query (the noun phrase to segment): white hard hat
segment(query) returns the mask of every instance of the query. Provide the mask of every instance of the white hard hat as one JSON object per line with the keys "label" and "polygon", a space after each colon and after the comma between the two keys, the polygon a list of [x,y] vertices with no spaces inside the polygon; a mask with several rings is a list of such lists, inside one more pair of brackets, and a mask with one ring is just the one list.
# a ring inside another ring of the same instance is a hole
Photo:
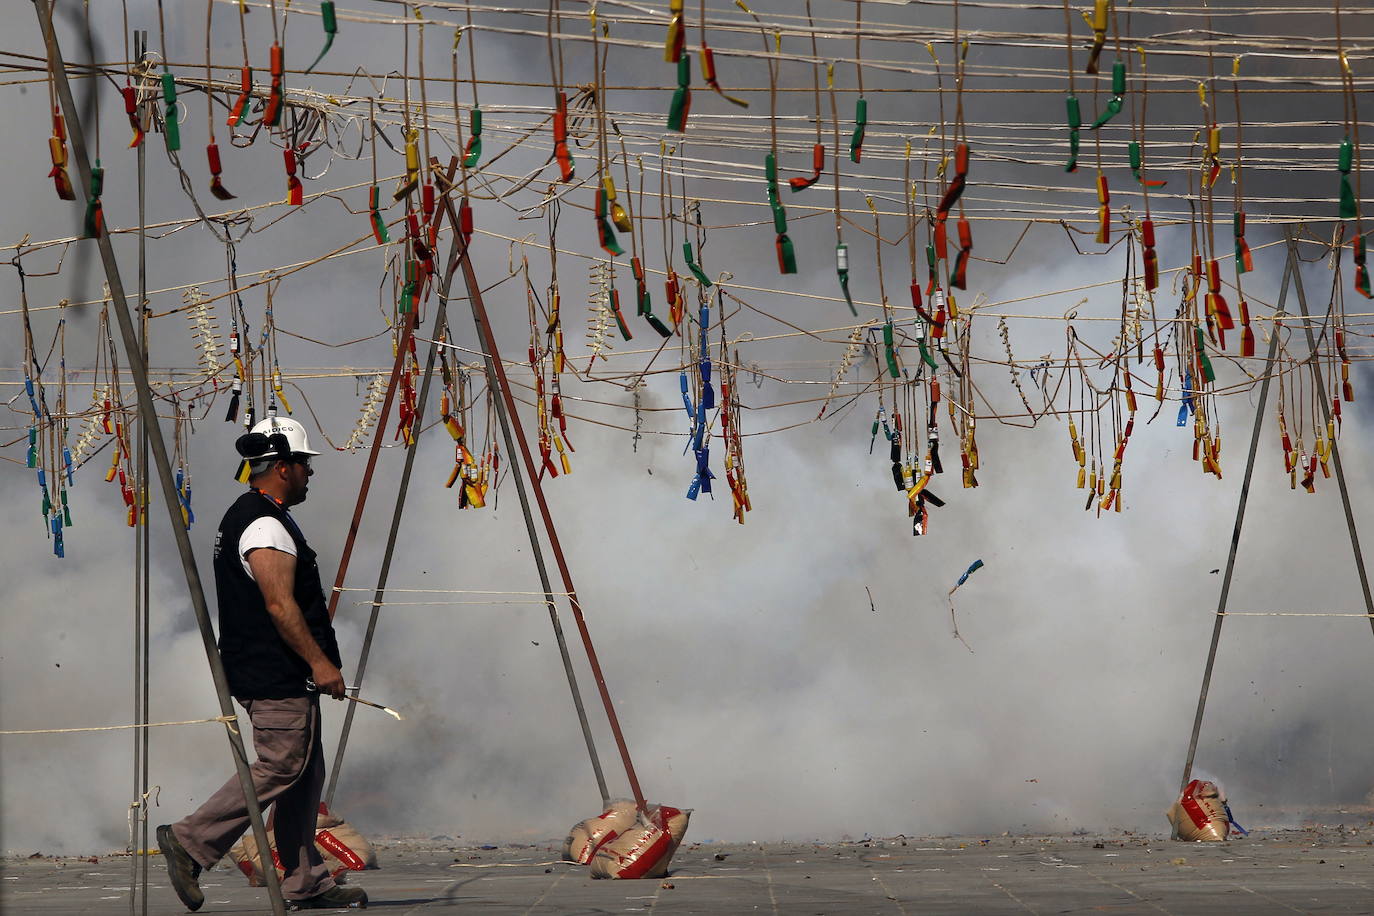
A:
{"label": "white hard hat", "polygon": [[[254,425],[248,434],[241,437],[235,445],[242,457],[250,461],[271,457],[286,457],[290,455],[316,456],[321,453],[310,449],[305,429],[300,423],[291,418],[269,417]],[[278,436],[284,437],[285,449],[280,447],[281,440],[272,441]]]}

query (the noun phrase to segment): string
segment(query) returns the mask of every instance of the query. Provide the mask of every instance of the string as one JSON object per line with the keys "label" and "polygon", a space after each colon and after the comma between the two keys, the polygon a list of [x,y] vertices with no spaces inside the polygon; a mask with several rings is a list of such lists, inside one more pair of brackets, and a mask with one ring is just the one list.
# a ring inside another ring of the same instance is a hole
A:
{"label": "string", "polygon": [[231,732],[238,733],[236,726],[237,715],[222,715],[209,718],[189,720],[107,726],[13,730],[0,730],[1,735],[63,734],[163,727],[222,722]]}

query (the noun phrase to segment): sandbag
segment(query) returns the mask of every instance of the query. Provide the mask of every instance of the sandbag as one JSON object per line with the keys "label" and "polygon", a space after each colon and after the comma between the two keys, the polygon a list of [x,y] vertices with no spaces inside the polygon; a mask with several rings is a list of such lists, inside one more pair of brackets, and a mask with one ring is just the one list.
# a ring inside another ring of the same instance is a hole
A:
{"label": "sandbag", "polygon": [[664,824],[672,839],[670,855],[676,852],[687,830],[691,814],[691,809],[684,810],[665,805],[658,808]]}
{"label": "sandbag", "polygon": [[315,843],[327,863],[332,859],[337,861],[348,870],[358,871],[378,868],[376,853],[369,841],[347,822],[340,819],[338,823],[326,828],[318,826],[315,837]]}
{"label": "sandbag", "polygon": [[635,802],[627,800],[613,800],[606,811],[595,817],[586,819],[573,827],[566,838],[562,852],[563,860],[588,865],[600,845],[635,823],[637,812]]}
{"label": "sandbag", "polygon": [[[256,838],[250,829],[227,853],[247,879],[250,885],[256,887],[265,886],[266,881]],[[284,872],[275,845],[275,840],[269,829],[269,841],[271,845],[271,857],[280,877]]]}
{"label": "sandbag", "polygon": [[[314,843],[335,878],[345,871],[378,868],[375,850],[365,838],[342,818],[330,812],[322,802],[320,806]],[[250,831],[229,850],[229,855],[252,886],[262,886],[266,883],[256,839]],[[275,837],[270,834],[274,816],[268,822],[272,860],[280,875],[284,872],[277,852]]]}
{"label": "sandbag", "polygon": [[1168,811],[1167,816],[1180,840],[1191,841],[1220,842],[1226,840],[1233,823],[1226,800],[1214,782],[1193,779],[1185,788],[1179,799]]}
{"label": "sandbag", "polygon": [[646,822],[638,822],[614,837],[606,839],[597,849],[591,861],[591,875],[595,878],[635,879],[640,878],[660,878],[667,875],[670,861],[680,844],[688,826],[690,812],[667,806],[650,809]]}

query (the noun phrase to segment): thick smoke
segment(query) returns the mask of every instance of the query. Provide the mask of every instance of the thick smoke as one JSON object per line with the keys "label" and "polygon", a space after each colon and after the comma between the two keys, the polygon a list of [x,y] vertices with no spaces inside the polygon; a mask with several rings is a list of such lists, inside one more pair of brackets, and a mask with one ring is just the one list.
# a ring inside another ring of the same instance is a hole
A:
{"label": "thick smoke", "polygon": [[[642,400],[645,434],[575,422],[574,474],[544,483],[641,782],[652,799],[695,809],[693,838],[722,840],[1117,828],[1159,830],[1179,780],[1224,567],[1257,394],[1222,399],[1224,481],[1203,477],[1172,401],[1147,425],[1154,403],[1146,391],[1125,466],[1124,514],[1084,512],[1064,424],[1046,417],[1032,431],[980,423],[981,487],[964,491],[953,472],[931,484],[949,505],[933,511],[933,535],[915,539],[882,450],[868,454],[873,399],[785,433],[748,437],[745,449],[754,512],[738,527],[726,499],[683,499],[692,468],[674,373],[649,376]],[[407,606],[399,601],[475,601],[479,596],[388,592],[361,695],[401,708],[406,722],[360,708],[341,777],[338,808],[367,834],[452,835],[474,840],[551,838],[600,804],[544,607],[524,594],[539,589],[514,488],[506,481],[492,510],[460,513],[446,489],[450,442],[437,428],[423,438],[391,579],[392,587],[506,592],[489,605]],[[14,467],[0,476],[0,512],[12,538],[0,561],[9,610],[0,619],[0,728],[62,727],[131,722],[133,541],[117,491],[99,480],[108,451],[79,472],[66,560],[49,556],[30,474]],[[1226,622],[1198,755],[1199,771],[1224,781],[1241,821],[1279,822],[1313,806],[1363,804],[1370,761],[1359,682],[1369,638],[1365,619],[1238,617]],[[1290,492],[1279,459],[1270,400],[1229,603],[1234,610],[1359,612],[1362,603],[1334,479],[1314,496]],[[126,844],[132,733],[109,734],[7,737],[0,745],[0,850],[98,851]],[[152,721],[215,716],[215,696],[161,504],[154,490],[152,552]],[[274,302],[280,327],[334,343],[376,332],[383,256],[373,252],[312,269],[282,283]],[[233,771],[218,724],[156,729],[150,738],[156,824],[180,817]],[[1062,231],[1037,225],[1009,267],[975,264],[974,279],[993,301],[1119,279],[1124,251],[1100,259],[1066,258]],[[240,276],[314,256],[363,234],[364,219],[324,201],[239,245]],[[191,535],[206,582],[214,526],[234,495],[232,439],[220,399],[196,425],[190,455],[198,519]],[[364,457],[326,451],[299,519],[330,576],[344,540]],[[153,242],[149,286],[156,289],[223,275],[224,249],[197,227]],[[384,453],[347,584],[373,585],[403,455]],[[762,287],[776,282],[763,227],[713,235],[704,262]],[[102,109],[109,220],[134,222],[132,160],[110,96]],[[68,215],[37,180],[13,187],[5,238],[70,232]],[[251,205],[282,195],[275,152],[258,148],[226,154],[225,183]],[[346,436],[360,402],[348,380],[304,382],[298,416],[312,408],[337,443]],[[336,350],[285,341],[284,367],[388,365],[386,336]],[[815,253],[797,288],[835,294],[825,216],[798,223],[797,249]],[[507,357],[524,354],[524,293],[517,278],[487,294]],[[749,301],[808,329],[848,324],[843,304],[762,295]],[[1368,434],[1352,410],[1341,444],[1354,506],[1369,505]],[[150,146],[150,223],[186,212],[157,136]],[[836,360],[843,343],[789,340],[740,346],[744,361]],[[579,660],[579,680],[614,794],[629,792],[589,671]],[[1080,315],[1116,315],[1120,288],[1113,286],[1024,304],[1034,314],[1060,315],[1090,296]],[[399,47],[366,48],[366,29],[347,25],[330,59],[380,70],[399,59]],[[366,592],[346,592],[337,621],[350,680],[367,619]],[[1061,323],[1011,322],[1017,358],[1063,353]],[[822,365],[805,385],[745,384],[746,408],[822,395],[830,370]],[[178,317],[153,322],[155,365],[187,366],[194,357]],[[1276,302],[1282,248],[1263,249],[1246,284],[1253,304]],[[68,365],[90,365],[96,307],[69,309]],[[200,182],[204,97],[188,93],[184,162]],[[45,168],[30,131],[0,135],[0,152],[35,176]],[[802,423],[818,406],[744,411],[747,433]],[[870,241],[851,230],[857,298],[876,300]],[[6,89],[16,123],[42,124],[46,100],[40,87]],[[478,58],[487,75],[511,77],[517,40],[492,37]],[[506,277],[507,245],[482,238],[475,263],[485,285]],[[84,297],[61,277],[29,280],[31,306]],[[575,338],[586,263],[560,261]],[[514,237],[534,227],[479,201],[479,225]],[[1324,310],[1330,275],[1319,262],[1303,273],[1313,309]],[[947,591],[974,558],[986,563],[953,598],[963,644],[953,638]],[[632,428],[633,412],[570,401],[572,411]],[[983,368],[995,406],[1016,404],[1005,369]],[[169,19],[170,41],[193,50],[201,18]],[[630,393],[608,386],[570,386],[568,394],[630,405]],[[1009,249],[1019,229],[976,228],[989,255]],[[455,343],[475,349],[465,300],[452,302]],[[900,246],[884,250],[889,294],[906,286]],[[727,326],[761,335],[787,329],[743,313]],[[1172,235],[1161,246],[1165,267],[1184,263],[1187,241]],[[18,367],[22,355],[13,315],[0,362]],[[563,244],[583,234],[584,211],[564,208]],[[1079,334],[1106,345],[1111,324],[1083,321]],[[989,326],[974,349],[999,360],[1001,343]],[[134,271],[133,241],[118,238],[126,285]],[[583,655],[565,601],[559,605],[574,658]],[[344,707],[327,705],[330,758]],[[544,254],[530,248],[535,289],[544,288]],[[30,274],[56,265],[51,252],[24,260]],[[151,25],[150,4],[130,4],[133,25]],[[706,206],[707,222],[756,212]],[[57,316],[41,312],[34,331],[49,340]],[[256,322],[265,306],[261,288],[245,295]],[[37,27],[22,23],[19,42],[37,48]],[[736,72],[759,85],[763,68],[742,63]],[[720,112],[707,91],[698,90],[698,111]],[[24,424],[22,397],[11,403],[11,425]],[[156,311],[178,305],[177,294],[157,294]],[[1001,173],[989,161],[974,178],[991,182]],[[69,259],[94,258],[90,243],[78,243]],[[483,87],[485,106],[502,104],[497,87]],[[872,378],[871,353],[850,378]],[[215,53],[235,59],[227,30]],[[265,22],[249,34],[265,48]]]}

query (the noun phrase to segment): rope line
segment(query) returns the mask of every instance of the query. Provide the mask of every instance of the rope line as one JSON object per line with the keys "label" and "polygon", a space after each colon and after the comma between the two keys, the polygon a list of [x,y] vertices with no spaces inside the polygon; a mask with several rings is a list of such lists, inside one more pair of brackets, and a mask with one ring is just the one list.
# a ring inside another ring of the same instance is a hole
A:
{"label": "rope line", "polygon": [[0,730],[0,735],[60,734],[67,733],[95,732],[134,729],[189,725],[211,723],[222,723],[231,731],[237,733],[236,723],[239,718],[235,715],[222,716],[200,719],[138,724],[90,727],[16,730]]}

